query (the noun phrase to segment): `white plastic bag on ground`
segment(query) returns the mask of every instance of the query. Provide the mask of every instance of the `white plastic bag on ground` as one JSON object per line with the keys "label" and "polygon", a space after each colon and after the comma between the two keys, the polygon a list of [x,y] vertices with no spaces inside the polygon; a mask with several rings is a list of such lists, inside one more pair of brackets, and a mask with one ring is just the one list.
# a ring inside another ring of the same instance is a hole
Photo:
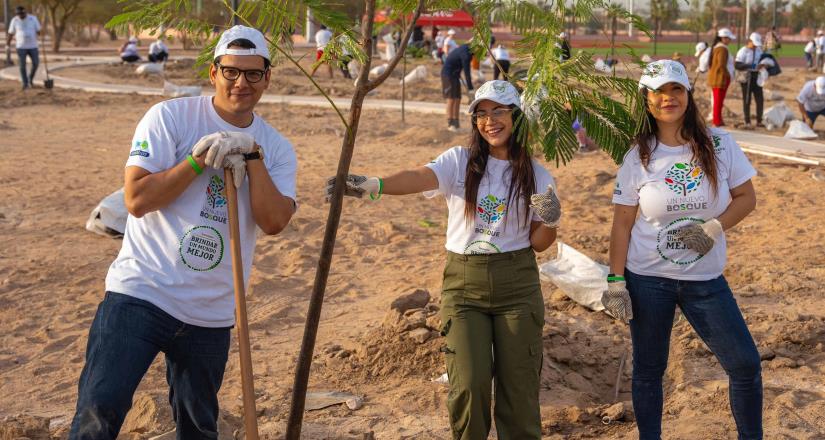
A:
{"label": "white plastic bag on ground", "polygon": [[117,237],[122,236],[125,230],[128,212],[125,206],[124,195],[124,190],[122,188],[107,196],[93,209],[87,221],[85,226],[88,231],[109,237]]}
{"label": "white plastic bag on ground", "polygon": [[800,139],[817,139],[818,135],[806,124],[803,121],[795,120],[790,122],[789,128],[783,137],[789,138]]}
{"label": "white plastic bag on ground", "polygon": [[407,74],[403,80],[399,80],[399,84],[405,83],[409,84],[421,81],[427,79],[427,70],[425,66],[421,65],[422,66],[418,66]]}
{"label": "white plastic bag on ground", "polygon": [[771,130],[784,127],[785,123],[795,119],[793,112],[782,102],[780,102],[775,105],[768,108],[764,113],[763,120],[767,129]]}
{"label": "white plastic bag on ground", "polygon": [[602,293],[608,288],[606,278],[609,271],[608,267],[597,263],[588,257],[569,246],[559,241],[557,258],[540,265],[540,275],[545,279],[553,283],[571,299],[581,305],[595,311],[603,311],[604,307],[601,302]]}
{"label": "white plastic bag on ground", "polygon": [[372,68],[369,72],[369,79],[372,79],[383,74],[389,66],[387,63],[385,63],[378,66]]}
{"label": "white plastic bag on ground", "polygon": [[178,97],[197,96],[201,95],[201,86],[179,86],[167,81],[164,81],[163,92],[163,96],[168,96],[174,98]]}
{"label": "white plastic bag on ground", "polygon": [[163,74],[164,67],[162,63],[145,63],[140,65],[136,68],[135,73],[139,75],[145,75],[156,74],[158,75]]}
{"label": "white plastic bag on ground", "polygon": [[612,69],[606,64],[602,58],[598,58],[595,62],[594,66],[596,70],[605,73],[611,73]]}

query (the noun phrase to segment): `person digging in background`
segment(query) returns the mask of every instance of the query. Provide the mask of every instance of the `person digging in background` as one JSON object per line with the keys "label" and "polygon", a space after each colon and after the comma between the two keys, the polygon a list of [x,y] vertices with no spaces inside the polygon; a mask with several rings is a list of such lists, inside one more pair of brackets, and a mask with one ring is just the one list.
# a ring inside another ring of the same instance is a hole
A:
{"label": "person digging in background", "polygon": [[471,71],[471,67],[473,56],[469,44],[463,44],[450,52],[446,57],[441,72],[442,94],[446,101],[446,110],[448,122],[447,130],[456,131],[460,128],[459,119],[459,113],[462,95],[462,91],[460,77],[463,70],[466,81],[467,93],[472,95],[473,89],[473,84]]}
{"label": "person digging in background", "polygon": [[745,128],[753,128],[751,121],[751,97],[755,98],[756,104],[756,126],[763,127],[762,121],[764,104],[763,89],[757,80],[759,76],[759,71],[766,69],[766,65],[758,63],[762,56],[762,38],[759,33],[753,32],[749,37],[747,44],[738,51],[735,58],[735,68],[737,72],[736,78],[740,85],[742,90],[744,117]]}
{"label": "person digging in background", "polygon": [[[448,204],[447,261],[444,273],[440,317],[450,388],[447,403],[453,439],[466,440],[487,439],[491,426],[490,408],[492,400],[491,380],[495,380],[495,423],[499,439],[540,439],[539,383],[542,360],[542,328],[544,324],[544,307],[535,255],[547,249],[555,240],[561,212],[552,176],[530,155],[519,134],[526,122],[522,116],[518,92],[508,81],[488,81],[479,88],[470,107],[473,124],[469,147],[452,147],[425,166],[396,173],[385,178],[348,175],[345,195],[378,199],[382,194],[401,195],[424,192],[427,197],[444,196]],[[326,190],[327,198],[335,191],[333,177]]]}
{"label": "person digging in background", "polygon": [[[19,68],[23,90],[33,86],[33,82],[39,63],[38,37],[41,31],[41,26],[38,20],[34,15],[28,14],[23,6],[16,7],[16,16],[10,20],[6,36],[6,47],[9,48],[13,37],[15,40],[15,45],[18,57]],[[27,73],[26,57],[32,61],[31,71]]]}
{"label": "person digging in background", "polygon": [[[238,187],[238,212],[244,277],[248,283],[258,227],[267,235],[276,235],[287,225],[295,209],[296,156],[289,142],[253,111],[270,81],[270,57],[266,40],[258,30],[238,25],[223,33],[217,45],[209,75],[216,95],[168,100],[152,106],[138,125],[125,171],[125,203],[129,213],[121,251],[109,269],[106,279],[106,292],[90,328],[85,363],[79,381],[77,406],[68,438],[75,440],[116,439],[138,385],[159,351],[165,353],[170,402],[178,439],[217,439],[218,396],[229,352],[230,329],[234,324],[233,268],[224,247],[230,242],[225,185]],[[234,182],[224,182],[224,167],[234,170]]]}
{"label": "person digging in background", "polygon": [[805,83],[796,99],[801,116],[801,118],[809,127],[813,127],[818,116],[825,116],[825,76],[820,76],[813,80],[809,81]]}
{"label": "person digging in background", "polygon": [[168,58],[169,54],[168,53],[169,49],[168,48],[163,41],[162,37],[158,37],[156,41],[150,44],[148,56],[149,61],[153,63],[161,62],[165,62]]}
{"label": "person digging in background", "polygon": [[697,334],[714,354],[728,376],[730,404],[740,440],[762,439],[762,385],[760,355],[723,274],[727,249],[725,232],[743,220],[755,207],[756,197],[751,178],[757,173],[730,134],[719,129],[707,129],[695,103],[684,66],[665,59],[649,64],[640,79],[639,88],[646,105],[647,126],[637,135],[635,144],[626,155],[617,175],[613,198],[615,206],[610,241],[608,287],[601,301],[613,316],[630,324],[633,350],[632,397],[640,440],[660,440],[662,434],[663,376],[667,367],[670,336],[677,305]]}
{"label": "person digging in background", "polygon": [[138,39],[135,37],[130,37],[121,47],[119,51],[122,62],[127,63],[131,63],[136,62],[140,60],[140,58],[137,47]]}

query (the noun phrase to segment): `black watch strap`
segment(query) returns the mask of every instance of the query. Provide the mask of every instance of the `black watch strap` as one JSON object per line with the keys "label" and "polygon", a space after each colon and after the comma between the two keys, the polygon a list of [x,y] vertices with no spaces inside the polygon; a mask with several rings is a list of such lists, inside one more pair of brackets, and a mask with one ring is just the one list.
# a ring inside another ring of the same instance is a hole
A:
{"label": "black watch strap", "polygon": [[261,154],[260,150],[259,150],[249,153],[245,153],[243,154],[244,158],[246,161],[253,160],[261,160],[263,159],[263,155]]}

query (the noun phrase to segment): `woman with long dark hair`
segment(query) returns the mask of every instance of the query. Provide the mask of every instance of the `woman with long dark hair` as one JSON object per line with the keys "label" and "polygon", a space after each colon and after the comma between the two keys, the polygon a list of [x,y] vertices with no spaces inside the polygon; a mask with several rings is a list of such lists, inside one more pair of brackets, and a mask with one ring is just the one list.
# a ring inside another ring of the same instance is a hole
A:
{"label": "woman with long dark hair", "polygon": [[713,125],[718,127],[724,125],[722,115],[722,111],[727,90],[734,74],[734,59],[729,50],[728,45],[731,41],[736,39],[735,35],[727,28],[718,29],[717,35],[711,45],[711,49],[708,72],[708,84],[712,91]]}
{"label": "woman with long dark hair", "polygon": [[662,378],[667,366],[670,336],[676,306],[714,354],[729,377],[730,404],[740,439],[762,439],[762,386],[759,354],[731,291],[722,273],[726,262],[725,230],[734,227],[755,208],[756,198],[751,179],[756,173],[741,149],[729,134],[719,129],[707,129],[696,106],[688,77],[682,65],[669,60],[648,63],[640,81],[640,92],[646,103],[647,126],[641,130],[619,169],[613,199],[615,207],[610,246],[610,275],[602,302],[615,317],[630,322],[633,351],[632,399],[641,440],[660,439],[663,399]]}
{"label": "woman with long dark hair", "polygon": [[[447,261],[444,273],[440,317],[450,388],[448,400],[449,418],[454,439],[486,439],[490,430],[491,380],[495,379],[495,402],[494,415],[499,438],[541,439],[539,403],[539,377],[542,360],[542,328],[544,324],[544,308],[535,253],[543,251],[554,242],[561,211],[552,176],[536,161],[532,159],[524,143],[526,136],[518,92],[509,82],[500,80],[487,82],[479,88],[470,107],[473,125],[469,147],[452,147],[425,166],[400,172],[384,178],[349,175],[345,195],[377,199],[383,194],[401,195],[424,192],[429,198],[441,193],[446,199],[449,211],[446,242]],[[329,196],[334,190],[334,178],[326,189]]]}

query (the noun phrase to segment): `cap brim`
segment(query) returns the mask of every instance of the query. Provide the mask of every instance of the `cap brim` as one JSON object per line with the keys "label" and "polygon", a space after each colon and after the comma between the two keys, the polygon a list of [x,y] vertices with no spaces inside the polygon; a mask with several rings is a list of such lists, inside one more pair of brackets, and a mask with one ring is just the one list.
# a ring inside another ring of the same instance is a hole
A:
{"label": "cap brim", "polygon": [[468,114],[472,114],[473,113],[475,108],[481,101],[488,100],[496,103],[502,105],[507,105],[507,106],[511,105],[510,103],[502,102],[498,100],[494,99],[490,97],[480,97],[482,98],[477,98],[472,101],[469,106]]}
{"label": "cap brim", "polygon": [[679,81],[675,81],[669,78],[659,78],[646,82],[648,83],[639,83],[639,90],[643,87],[649,88],[653,90],[657,90],[664,85],[668,83],[677,83],[683,86],[688,90],[691,90],[691,86],[689,82],[686,84]]}

